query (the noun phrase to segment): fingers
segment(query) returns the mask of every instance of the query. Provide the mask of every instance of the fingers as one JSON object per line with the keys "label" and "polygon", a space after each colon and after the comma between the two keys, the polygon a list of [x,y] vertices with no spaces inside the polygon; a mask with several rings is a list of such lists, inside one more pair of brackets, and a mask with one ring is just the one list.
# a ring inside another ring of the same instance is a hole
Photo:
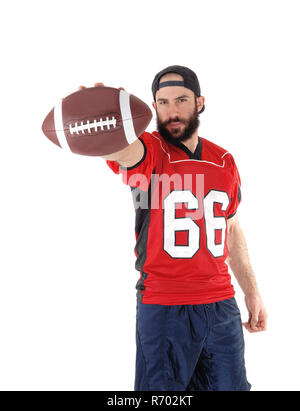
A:
{"label": "fingers", "polygon": [[243,325],[250,333],[265,331],[267,327],[267,313],[260,296],[254,296],[245,296],[245,300],[247,308],[249,313],[249,317],[247,323],[243,323]]}
{"label": "fingers", "polygon": [[[102,87],[105,85],[101,82],[96,82],[98,83],[94,83],[94,87]],[[78,87],[78,90],[83,90],[87,88],[86,86],[82,86],[82,85]]]}
{"label": "fingers", "polygon": [[247,330],[248,332],[253,333],[261,332],[266,330],[266,324],[264,322],[260,322],[260,321],[254,325],[250,322],[249,321],[245,323],[243,323],[243,325]]}
{"label": "fingers", "polygon": [[[96,82],[95,84],[94,82],[94,87],[104,87],[104,83],[100,82]],[[86,87],[81,85],[81,86],[78,87],[78,90],[82,90],[86,89]],[[121,90],[125,91],[126,90],[122,87],[120,87],[119,90]]]}
{"label": "fingers", "polygon": [[255,314],[257,313],[251,314],[253,313],[249,313],[249,315],[248,322],[244,323],[243,322],[243,326],[247,329],[248,332],[253,333],[261,331],[260,328],[258,319],[258,315]]}
{"label": "fingers", "polygon": [[251,327],[249,323],[243,323],[243,325],[246,329],[247,331],[251,333],[252,332],[253,332],[251,329]]}
{"label": "fingers", "polygon": [[266,329],[262,327],[258,327],[255,329],[251,328],[251,326],[247,324],[243,324],[243,325],[247,330],[250,333],[256,333],[266,331]]}
{"label": "fingers", "polygon": [[258,332],[258,330],[253,328],[249,322],[247,323],[243,323],[243,325],[247,330],[248,332],[253,333]]}
{"label": "fingers", "polygon": [[256,331],[257,330],[258,322],[259,322],[258,317],[258,313],[254,312],[251,317],[250,324],[251,328]]}

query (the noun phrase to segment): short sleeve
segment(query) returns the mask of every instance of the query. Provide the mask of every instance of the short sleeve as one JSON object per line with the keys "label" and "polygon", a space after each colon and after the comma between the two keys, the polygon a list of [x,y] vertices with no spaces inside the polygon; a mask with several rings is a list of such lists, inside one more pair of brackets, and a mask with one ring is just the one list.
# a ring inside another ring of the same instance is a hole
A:
{"label": "short sleeve", "polygon": [[228,219],[234,216],[241,201],[241,180],[239,172],[233,157],[230,153],[229,158],[232,180],[232,188],[229,206],[227,210],[227,219]]}
{"label": "short sleeve", "polygon": [[140,187],[144,192],[148,189],[152,174],[155,167],[157,156],[157,148],[150,133],[145,132],[138,138],[144,146],[144,154],[142,158],[138,163],[133,166],[129,167],[124,167],[120,165],[115,161],[106,160],[107,165],[110,167],[115,174],[122,174],[122,179],[123,183],[132,187]]}

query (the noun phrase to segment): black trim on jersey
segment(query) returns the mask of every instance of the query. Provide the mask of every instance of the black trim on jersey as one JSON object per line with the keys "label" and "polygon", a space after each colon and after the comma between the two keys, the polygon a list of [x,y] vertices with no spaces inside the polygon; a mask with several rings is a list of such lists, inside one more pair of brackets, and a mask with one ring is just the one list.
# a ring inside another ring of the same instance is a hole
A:
{"label": "black trim on jersey", "polygon": [[190,150],[189,150],[187,146],[185,146],[182,142],[178,141],[179,142],[174,142],[169,140],[165,140],[179,148],[181,148],[189,157],[191,159],[201,160],[202,158],[202,140],[199,136],[198,138],[198,143],[194,152],[193,154]]}
{"label": "black trim on jersey", "polygon": [[144,280],[147,278],[148,274],[142,271],[141,273],[141,277],[138,281],[136,285],[136,289],[138,290],[136,294],[137,300],[137,301],[142,303],[143,298],[142,291],[146,289],[146,287],[144,285]]}
{"label": "black trim on jersey", "polygon": [[147,148],[144,142],[140,137],[139,139],[142,143],[144,147],[144,153],[142,158],[139,162],[132,166],[128,167],[122,166],[119,164],[119,168],[123,170],[131,170],[137,167],[145,160],[147,152]]}
{"label": "black trim on jersey", "polygon": [[241,198],[241,190],[239,185],[238,188],[238,200],[240,204]]}
{"label": "black trim on jersey", "polygon": [[[148,192],[142,190],[138,187],[130,187],[131,191],[135,190],[135,195],[133,195],[133,201],[137,197],[136,194],[137,192],[140,200],[142,199],[142,196],[148,196],[148,208],[135,207],[136,216],[135,221],[135,231],[137,235],[137,239],[135,247],[136,256],[135,269],[141,273],[141,277],[136,284],[137,294],[136,292],[137,301],[142,302],[143,297],[142,292],[146,288],[143,281],[147,278],[148,274],[143,271],[143,267],[146,260],[147,254],[146,256],[148,237],[148,232],[150,224],[151,208],[151,201],[152,185],[154,176],[152,176],[148,188]],[[141,200],[141,204],[145,204],[145,202]],[[155,168],[152,172],[155,173]]]}
{"label": "black trim on jersey", "polygon": [[[241,200],[241,190],[239,184],[238,186],[238,200],[239,204]],[[232,214],[230,214],[227,218],[227,219],[231,218],[236,214],[237,210]],[[229,199],[232,201],[233,199],[234,198]]]}
{"label": "black trim on jersey", "polygon": [[236,213],[236,210],[234,213],[228,216],[227,215],[227,219],[229,219],[233,217]]}

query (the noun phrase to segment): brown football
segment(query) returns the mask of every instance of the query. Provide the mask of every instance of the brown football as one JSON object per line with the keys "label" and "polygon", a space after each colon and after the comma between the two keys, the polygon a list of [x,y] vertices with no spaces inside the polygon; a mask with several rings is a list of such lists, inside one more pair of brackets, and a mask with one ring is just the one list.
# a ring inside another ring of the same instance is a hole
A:
{"label": "brown football", "polygon": [[42,128],[43,133],[55,144],[74,153],[89,156],[104,156],[121,150],[136,140],[143,132],[151,121],[152,113],[148,105],[133,95],[125,91],[110,87],[93,87],[81,90],[74,93],[61,100],[49,113],[46,117],[43,123]]}

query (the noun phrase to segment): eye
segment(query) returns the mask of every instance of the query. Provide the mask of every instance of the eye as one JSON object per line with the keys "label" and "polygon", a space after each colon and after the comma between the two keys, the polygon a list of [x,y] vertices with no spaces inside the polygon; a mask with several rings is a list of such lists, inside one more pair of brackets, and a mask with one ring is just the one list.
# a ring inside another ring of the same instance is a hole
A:
{"label": "eye", "polygon": [[180,102],[185,102],[187,100],[184,98],[179,99]]}

